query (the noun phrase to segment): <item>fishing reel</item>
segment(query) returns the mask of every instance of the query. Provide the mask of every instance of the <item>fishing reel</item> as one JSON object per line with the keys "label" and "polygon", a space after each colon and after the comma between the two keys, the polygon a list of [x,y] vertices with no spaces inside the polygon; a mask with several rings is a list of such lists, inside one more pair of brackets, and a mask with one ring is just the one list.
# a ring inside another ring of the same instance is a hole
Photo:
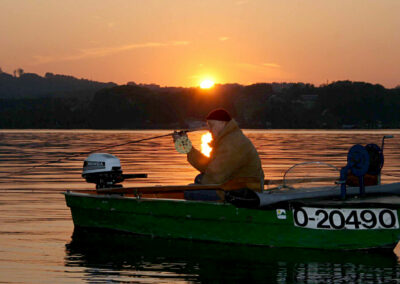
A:
{"label": "fishing reel", "polygon": [[93,153],[84,160],[83,167],[82,177],[89,183],[96,183],[96,189],[103,188],[123,187],[117,183],[120,183],[129,178],[147,178],[147,174],[123,174],[121,166],[120,161],[116,156],[110,154],[104,153]]}
{"label": "fishing reel", "polygon": [[175,149],[180,153],[182,154],[186,154],[190,152],[192,148],[192,144],[186,133],[188,132],[186,131],[178,131],[180,132],[175,131],[173,134],[174,138]]}
{"label": "fishing reel", "polygon": [[[393,138],[393,135],[385,135],[382,140],[382,146],[380,147],[375,144],[367,144],[365,147],[359,144],[352,146],[349,151],[347,157],[347,165],[341,169],[340,175],[341,193],[342,200],[346,198],[346,185],[355,186],[360,186],[360,195],[365,195],[365,185],[378,185],[380,182],[380,174],[384,164],[384,157],[383,152],[385,138]],[[367,184],[365,184],[365,178],[369,178]]]}

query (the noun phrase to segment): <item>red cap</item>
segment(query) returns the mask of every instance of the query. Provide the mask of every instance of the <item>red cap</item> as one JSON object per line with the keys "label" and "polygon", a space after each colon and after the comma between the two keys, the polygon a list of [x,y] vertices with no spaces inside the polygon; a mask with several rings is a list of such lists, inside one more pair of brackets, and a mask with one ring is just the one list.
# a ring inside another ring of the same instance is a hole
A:
{"label": "red cap", "polygon": [[221,108],[222,109],[217,109],[212,111],[207,115],[206,120],[212,120],[225,121],[229,121],[231,120],[231,116],[230,115],[226,110]]}

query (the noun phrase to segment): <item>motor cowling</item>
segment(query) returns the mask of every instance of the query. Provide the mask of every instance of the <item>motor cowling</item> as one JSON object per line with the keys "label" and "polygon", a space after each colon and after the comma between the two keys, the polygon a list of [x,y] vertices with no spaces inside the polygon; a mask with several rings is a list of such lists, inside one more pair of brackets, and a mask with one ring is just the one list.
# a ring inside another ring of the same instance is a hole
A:
{"label": "motor cowling", "polygon": [[120,161],[116,156],[110,154],[104,153],[93,153],[84,160],[83,167],[82,177],[85,178],[88,183],[95,183],[97,188],[120,187],[120,185],[115,184],[122,182],[124,179],[122,172]]}

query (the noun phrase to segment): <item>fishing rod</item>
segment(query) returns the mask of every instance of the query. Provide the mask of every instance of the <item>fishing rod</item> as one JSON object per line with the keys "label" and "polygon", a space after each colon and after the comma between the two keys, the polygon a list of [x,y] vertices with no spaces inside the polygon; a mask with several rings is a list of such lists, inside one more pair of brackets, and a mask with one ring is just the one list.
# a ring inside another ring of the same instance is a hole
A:
{"label": "fishing rod", "polygon": [[67,161],[80,156],[85,155],[92,154],[92,153],[112,148],[114,148],[131,144],[139,143],[140,142],[152,140],[168,136],[170,136],[177,133],[181,135],[186,133],[204,130],[208,129],[205,127],[199,127],[201,128],[188,129],[179,131],[179,132],[175,131],[171,133],[156,136],[145,138],[118,144],[114,144],[101,147],[91,151],[87,151],[74,154],[68,157],[64,157],[56,160],[50,161],[24,169],[15,173],[12,173],[8,175],[2,176],[3,177],[7,177],[19,175],[26,172],[36,168],[43,167],[51,164],[58,163],[62,161]]}

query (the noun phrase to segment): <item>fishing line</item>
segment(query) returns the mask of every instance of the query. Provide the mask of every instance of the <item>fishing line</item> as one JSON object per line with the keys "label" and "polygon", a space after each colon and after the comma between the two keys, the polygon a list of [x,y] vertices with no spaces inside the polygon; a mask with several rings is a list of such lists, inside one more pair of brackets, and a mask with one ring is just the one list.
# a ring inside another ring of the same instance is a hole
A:
{"label": "fishing line", "polygon": [[[166,134],[150,137],[127,142],[118,144],[106,145],[108,146],[101,147],[91,151],[79,152],[81,153],[74,154],[68,157],[64,157],[57,160],[49,161],[45,163],[33,166],[11,174],[3,176],[1,177],[7,177],[19,175],[26,172],[36,168],[43,167],[51,164],[58,163],[62,161],[67,161],[72,159],[83,155],[87,155],[92,153],[108,149],[122,146],[141,142],[160,138],[173,135],[176,132],[174,132]],[[180,133],[185,133],[199,131],[207,129],[208,128],[203,127],[199,128],[184,130],[180,131]]]}

